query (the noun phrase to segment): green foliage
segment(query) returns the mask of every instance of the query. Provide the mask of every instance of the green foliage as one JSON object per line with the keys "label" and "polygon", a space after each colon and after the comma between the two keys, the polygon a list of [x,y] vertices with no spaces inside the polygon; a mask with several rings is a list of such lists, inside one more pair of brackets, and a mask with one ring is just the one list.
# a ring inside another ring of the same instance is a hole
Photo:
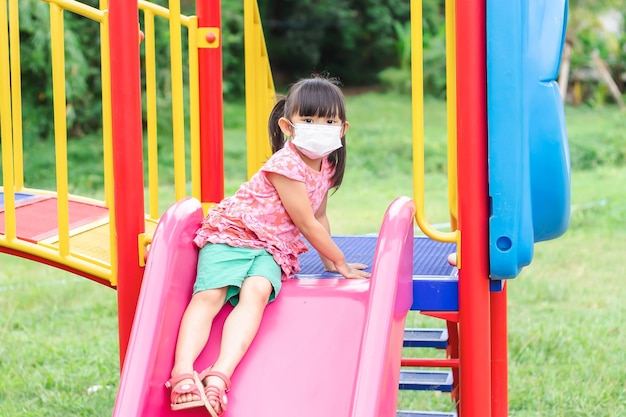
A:
{"label": "green foliage", "polygon": [[[444,98],[446,86],[445,12],[441,1],[425,1],[423,7],[422,35],[423,41],[422,49],[423,63],[423,89],[425,94],[434,97]],[[397,64],[388,67],[379,72],[378,78],[382,86],[386,91],[399,92],[410,94],[412,86],[411,73],[411,30],[410,21],[402,24],[396,21],[394,25],[394,32],[396,43]]]}
{"label": "green foliage", "polygon": [[[604,82],[600,81],[596,73],[596,68],[592,60],[592,56],[595,52],[607,64],[612,77],[624,93],[624,84],[621,78],[626,69],[626,0],[609,0],[601,2],[579,0],[571,2],[568,29],[568,39],[572,46],[571,63],[573,101],[578,104],[582,102],[599,105],[614,102],[609,90]],[[601,18],[611,11],[612,18],[621,18],[622,24],[621,33],[615,33],[607,30]]]}
{"label": "green foliage", "polygon": [[401,0],[309,0],[296,2],[288,0],[265,0],[260,2],[260,6],[272,67],[278,76],[278,84],[282,82],[289,83],[295,78],[306,76],[315,71],[327,71],[339,77],[347,85],[362,85],[375,82],[377,72],[389,65],[395,64],[395,42],[393,35],[395,21],[402,23],[409,21],[409,4]]}
{"label": "green foliage", "polygon": [[399,67],[403,69],[410,69],[411,65],[411,27],[410,22],[406,22],[404,25],[397,21],[393,25],[395,34],[397,38],[396,47],[397,55],[399,59]]}
{"label": "green foliage", "polygon": [[394,22],[394,29],[397,39],[395,48],[398,59],[398,66],[391,66],[384,69],[378,74],[378,79],[385,91],[389,91],[397,93],[401,93],[410,94],[412,87],[411,58],[411,24],[408,22],[403,25],[398,22]]}
{"label": "green foliage", "polygon": [[410,70],[405,68],[390,67],[381,71],[378,75],[379,82],[385,91],[410,95],[412,88],[412,74]]}
{"label": "green foliage", "polygon": [[[51,55],[49,5],[38,0],[25,0],[19,2],[22,75],[22,88],[24,123],[24,135],[27,140],[50,138],[53,128]],[[68,129],[70,136],[80,136],[86,131],[98,130],[101,125],[101,104],[100,43],[99,24],[66,11],[64,17],[66,92],[66,116]],[[97,5],[97,0],[92,0],[86,4]]]}
{"label": "green foliage", "polygon": [[226,97],[230,98],[243,96],[245,91],[244,74],[244,53],[243,30],[244,25],[243,6],[243,2],[239,1],[222,1],[221,5],[222,9],[222,19],[223,77],[223,90]]}

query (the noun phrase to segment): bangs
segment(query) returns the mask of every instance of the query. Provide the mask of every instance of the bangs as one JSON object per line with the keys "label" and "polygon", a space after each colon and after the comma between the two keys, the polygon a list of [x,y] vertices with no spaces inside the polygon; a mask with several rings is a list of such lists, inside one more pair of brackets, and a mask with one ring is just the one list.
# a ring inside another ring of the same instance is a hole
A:
{"label": "bangs", "polygon": [[310,79],[303,83],[298,90],[292,93],[292,98],[293,108],[288,111],[289,114],[297,114],[301,116],[314,116],[332,118],[338,117],[340,120],[345,121],[346,117],[344,105],[343,95],[339,87],[325,80],[319,79]]}

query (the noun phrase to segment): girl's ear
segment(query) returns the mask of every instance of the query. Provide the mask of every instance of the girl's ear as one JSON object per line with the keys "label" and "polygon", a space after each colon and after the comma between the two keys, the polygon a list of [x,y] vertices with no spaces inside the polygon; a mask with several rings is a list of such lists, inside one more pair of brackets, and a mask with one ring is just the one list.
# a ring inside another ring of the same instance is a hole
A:
{"label": "girl's ear", "polygon": [[293,128],[291,124],[285,117],[281,117],[278,122],[278,124],[280,128],[284,135],[288,137],[292,137],[294,136],[293,132]]}
{"label": "girl's ear", "polygon": [[349,128],[349,122],[347,121],[345,121],[343,125],[342,131],[342,135],[340,136],[345,136]]}

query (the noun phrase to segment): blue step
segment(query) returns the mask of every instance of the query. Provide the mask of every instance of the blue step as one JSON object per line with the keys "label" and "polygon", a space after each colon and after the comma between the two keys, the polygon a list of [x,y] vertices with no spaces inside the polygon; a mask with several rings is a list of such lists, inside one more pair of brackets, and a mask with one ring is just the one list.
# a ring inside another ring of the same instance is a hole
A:
{"label": "blue step", "polygon": [[448,276],[435,276],[413,275],[413,299],[412,310],[427,311],[458,311],[458,275],[452,274]]}
{"label": "blue step", "polygon": [[437,370],[423,370],[401,369],[400,374],[399,389],[404,390],[429,390],[447,392],[451,392],[453,385],[453,376],[451,371]]}
{"label": "blue step", "polygon": [[457,413],[453,412],[438,412],[420,411],[402,410],[398,410],[396,416],[397,417],[457,417]]}
{"label": "blue step", "polygon": [[446,349],[448,344],[448,333],[447,329],[423,328],[408,328],[404,330],[404,341],[403,346],[406,347],[429,348]]}

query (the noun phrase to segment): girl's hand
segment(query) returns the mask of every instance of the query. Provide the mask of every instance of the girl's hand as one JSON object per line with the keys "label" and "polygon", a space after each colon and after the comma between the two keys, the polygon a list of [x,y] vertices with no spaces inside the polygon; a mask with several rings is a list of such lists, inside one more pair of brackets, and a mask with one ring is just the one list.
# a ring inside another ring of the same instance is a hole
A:
{"label": "girl's hand", "polygon": [[338,272],[347,279],[364,278],[370,278],[372,273],[362,270],[368,267],[367,265],[359,263],[347,263],[340,266],[335,265],[336,269],[336,272]]}

